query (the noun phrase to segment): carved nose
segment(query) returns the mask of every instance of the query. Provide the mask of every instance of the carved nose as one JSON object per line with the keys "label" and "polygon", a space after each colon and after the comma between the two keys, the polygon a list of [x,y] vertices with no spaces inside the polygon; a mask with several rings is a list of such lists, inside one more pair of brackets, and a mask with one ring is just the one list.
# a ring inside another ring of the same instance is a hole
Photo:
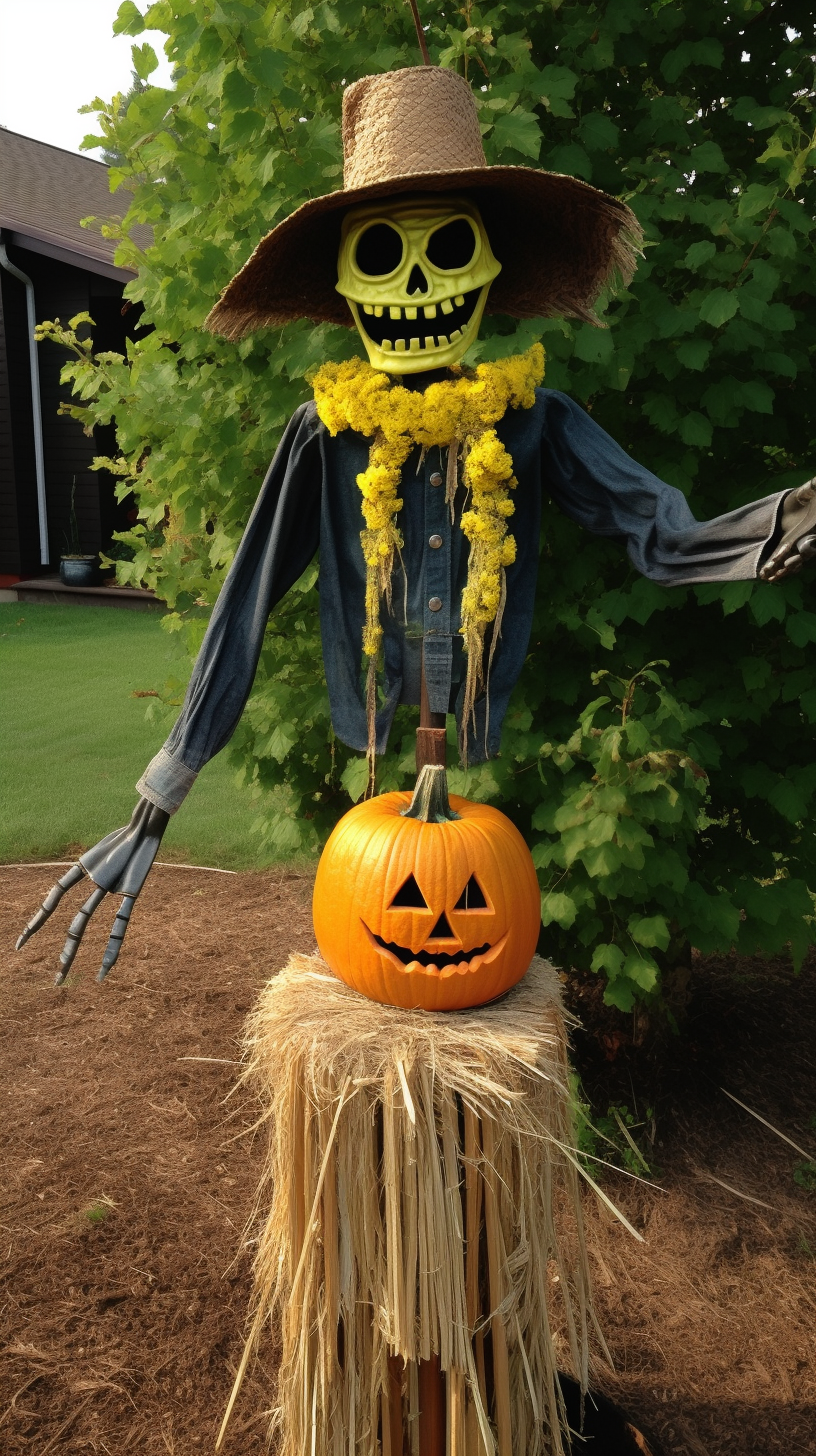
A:
{"label": "carved nose", "polygon": [[441,938],[454,939],[455,937],[443,910],[430,935],[428,940]]}
{"label": "carved nose", "polygon": [[427,293],[429,289],[428,281],[419,265],[414,265],[410,274],[407,285],[407,292],[410,296],[415,293]]}

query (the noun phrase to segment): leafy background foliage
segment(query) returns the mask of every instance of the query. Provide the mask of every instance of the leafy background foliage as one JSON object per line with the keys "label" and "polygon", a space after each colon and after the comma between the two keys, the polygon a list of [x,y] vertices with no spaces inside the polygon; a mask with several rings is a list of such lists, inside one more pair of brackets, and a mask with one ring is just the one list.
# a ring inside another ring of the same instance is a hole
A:
{"label": "leafy background foliage", "polygon": [[[544,338],[549,386],[570,391],[630,453],[687,494],[701,519],[808,478],[816,466],[814,414],[814,64],[796,0],[617,0],[469,5],[422,5],[433,60],[463,70],[475,87],[489,160],[567,171],[627,199],[645,228],[644,257],[630,290],[600,304],[608,329],[555,321],[488,321],[475,352],[489,359]],[[688,950],[777,951],[789,944],[798,962],[812,939],[810,884],[816,885],[812,735],[816,726],[816,612],[807,580],[666,590],[636,576],[618,544],[591,538],[550,508],[545,514],[537,614],[529,657],[507,718],[501,758],[452,780],[453,789],[500,803],[528,836],[541,875],[545,949],[558,960],[604,971],[607,1000],[624,1010],[659,995],[660,975]],[[154,330],[131,346],[129,362],[82,351],[66,370],[83,424],[117,420],[123,492],[135,486],[142,515],[120,578],[155,585],[170,606],[167,625],[196,647],[285,420],[308,393],[305,374],[321,360],[358,352],[351,332],[305,324],[264,332],[236,346],[209,337],[200,326],[213,301],[264,232],[306,198],[341,186],[340,106],[345,82],[418,61],[408,7],[396,4],[160,0],[145,11],[125,0],[114,28],[134,37],[133,66],[146,87],[125,105],[95,101],[98,141],[119,160],[111,177],[131,193],[117,258],[140,269],[127,291]],[[261,835],[282,854],[316,849],[365,782],[364,763],[333,738],[319,663],[315,564],[272,615],[255,690],[229,752],[259,794]],[[401,709],[380,786],[406,786],[412,772],[412,713]],[[176,75],[172,90],[150,85],[156,55],[137,38],[145,27],[165,32]],[[152,226],[154,243],[141,252],[131,234],[137,222]]]}

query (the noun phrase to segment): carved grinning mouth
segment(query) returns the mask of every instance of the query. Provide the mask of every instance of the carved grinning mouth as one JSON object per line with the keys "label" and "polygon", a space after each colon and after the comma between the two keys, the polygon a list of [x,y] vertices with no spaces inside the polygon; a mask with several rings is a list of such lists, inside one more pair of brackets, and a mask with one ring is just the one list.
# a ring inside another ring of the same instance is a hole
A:
{"label": "carved grinning mouth", "polygon": [[384,351],[419,353],[445,347],[459,339],[467,330],[481,295],[480,288],[444,301],[440,304],[423,304],[421,295],[417,295],[416,303],[408,306],[387,306],[357,305],[361,326],[374,344]]}
{"label": "carved grinning mouth", "polygon": [[392,961],[406,968],[416,963],[426,969],[444,970],[451,966],[478,969],[477,964],[492,959],[502,948],[507,937],[507,931],[493,947],[488,943],[469,951],[459,950],[454,953],[420,951],[416,952],[392,942],[387,944],[380,936],[373,934],[363,920],[364,928],[375,946]]}

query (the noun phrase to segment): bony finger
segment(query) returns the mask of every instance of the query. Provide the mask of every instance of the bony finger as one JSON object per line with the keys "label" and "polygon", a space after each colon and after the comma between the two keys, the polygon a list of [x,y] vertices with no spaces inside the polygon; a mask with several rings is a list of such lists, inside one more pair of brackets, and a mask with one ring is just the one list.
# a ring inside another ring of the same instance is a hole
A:
{"label": "bony finger", "polygon": [[79,864],[75,864],[51,889],[46,896],[42,904],[22,933],[16,943],[16,950],[21,949],[30,938],[38,931],[51,915],[58,905],[64,894],[84,877],[84,872]]}
{"label": "bony finger", "polygon": [[816,556],[816,535],[807,535],[797,542],[797,549],[801,557],[806,560],[809,560]]}
{"label": "bony finger", "polygon": [[102,982],[118,958],[122,943],[124,939],[135,900],[135,896],[125,895],[116,916],[100,970],[97,976],[97,981]]}
{"label": "bony finger", "polygon": [[80,945],[81,941],[90,918],[107,893],[104,889],[96,888],[80,909],[69,927],[68,934],[60,959],[61,963],[61,968],[55,979],[55,985],[59,986],[63,983],[69,972]]}
{"label": "bony finger", "polygon": [[781,554],[780,556],[772,556],[761,569],[759,574],[762,581],[769,581],[773,580],[782,568],[786,558]]}

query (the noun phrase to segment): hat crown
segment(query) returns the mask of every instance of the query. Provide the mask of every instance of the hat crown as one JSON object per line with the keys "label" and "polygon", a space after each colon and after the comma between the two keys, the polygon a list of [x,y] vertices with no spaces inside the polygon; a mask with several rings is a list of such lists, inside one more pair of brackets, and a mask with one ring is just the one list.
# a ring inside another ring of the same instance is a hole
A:
{"label": "hat crown", "polygon": [[437,66],[418,66],[362,78],[345,89],[343,103],[344,189],[349,190],[416,175],[456,172],[486,167],[476,105],[470,86],[458,73]]}

